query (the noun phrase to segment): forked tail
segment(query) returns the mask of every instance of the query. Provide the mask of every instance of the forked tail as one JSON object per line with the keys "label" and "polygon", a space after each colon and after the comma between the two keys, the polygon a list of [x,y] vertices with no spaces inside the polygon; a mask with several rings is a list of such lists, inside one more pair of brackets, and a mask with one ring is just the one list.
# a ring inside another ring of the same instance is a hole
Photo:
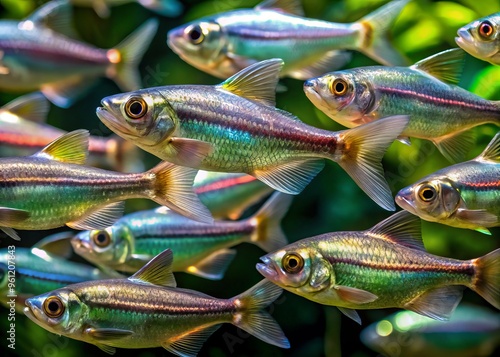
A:
{"label": "forked tail", "polygon": [[473,261],[476,268],[476,273],[473,280],[473,284],[471,288],[480,295],[492,305],[498,309],[500,309],[500,248],[484,256]]}

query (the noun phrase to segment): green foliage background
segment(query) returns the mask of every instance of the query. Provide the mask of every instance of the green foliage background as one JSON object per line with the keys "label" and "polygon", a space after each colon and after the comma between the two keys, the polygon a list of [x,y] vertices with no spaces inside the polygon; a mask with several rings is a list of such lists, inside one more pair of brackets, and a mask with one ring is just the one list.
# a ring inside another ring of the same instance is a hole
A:
{"label": "green foliage background", "polygon": [[[243,335],[230,325],[225,325],[207,341],[200,355],[217,357],[232,354],[239,356],[338,356],[342,355],[360,357],[377,355],[360,344],[359,335],[362,327],[340,315],[336,308],[322,306],[285,292],[271,310],[293,345],[290,350],[282,350],[254,338]],[[366,229],[392,214],[381,209],[364,194],[338,165],[328,162],[325,168],[295,200],[283,224],[290,241],[332,231]],[[394,45],[414,62],[441,51],[455,46],[454,37],[459,27],[475,19],[500,10],[500,0],[464,0],[446,1],[414,0],[404,10],[391,32]],[[184,0],[185,10],[181,16],[174,19],[162,17],[160,27],[152,45],[146,54],[140,68],[146,86],[177,84],[217,84],[219,80],[187,65],[165,45],[167,30],[186,22],[212,13],[257,5],[255,0]],[[114,46],[147,19],[156,15],[134,3],[113,7],[110,19],[100,19],[91,8],[74,8],[74,23],[83,40],[103,48]],[[425,175],[449,165],[430,142],[413,139],[411,148],[397,142],[393,144],[384,159],[388,180],[394,193]],[[16,353],[21,356],[52,357],[105,356],[104,352],[91,345],[55,336],[40,328],[20,314],[16,320],[17,342],[15,351],[9,350],[5,338],[0,343],[1,355]],[[499,247],[500,228],[492,229],[492,236],[423,221],[423,235],[426,248],[434,254],[463,259],[476,258]],[[240,245],[236,258],[223,281],[214,282],[183,274],[176,274],[179,286],[194,289],[219,297],[230,297],[246,289],[262,278],[254,267],[263,252],[252,245]],[[52,106],[48,123],[69,130],[85,128],[98,135],[108,135],[109,131],[99,121],[94,112],[102,97],[119,92],[117,86],[108,79],[101,79],[93,90],[69,109],[63,109]],[[355,21],[387,1],[369,0],[315,0],[303,1],[307,16],[337,22]],[[344,129],[314,107],[303,94],[301,81],[283,79],[288,91],[278,94],[277,106],[294,114],[309,124],[331,130]],[[488,98],[500,100],[500,67],[495,67],[468,56],[460,85]],[[0,0],[0,19],[22,19],[44,2],[34,0]],[[474,129],[478,137],[476,149],[470,153],[470,159],[480,153],[498,130],[496,126],[486,125]],[[117,356],[133,355],[138,357],[163,356],[169,353],[159,348],[147,350],[118,350]],[[389,310],[359,311],[365,326],[393,312]],[[21,232],[22,241],[16,246],[30,246],[51,232]],[[127,202],[127,212],[154,207],[152,202],[135,200]],[[357,52],[348,67],[374,65],[375,63]],[[489,306],[478,296],[469,290],[465,292],[464,301]],[[7,330],[7,310],[0,307],[0,329],[4,337]],[[10,93],[0,93],[0,105],[5,104],[19,95]],[[152,167],[159,159],[144,154],[146,168]],[[0,248],[12,244],[11,239],[1,236]]]}

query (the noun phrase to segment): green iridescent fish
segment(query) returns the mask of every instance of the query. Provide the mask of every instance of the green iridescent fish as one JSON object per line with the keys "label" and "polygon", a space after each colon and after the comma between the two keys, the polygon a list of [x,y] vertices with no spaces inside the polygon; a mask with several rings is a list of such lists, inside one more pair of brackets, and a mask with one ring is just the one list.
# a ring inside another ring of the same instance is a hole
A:
{"label": "green iridescent fish", "polygon": [[125,216],[106,229],[81,232],[71,240],[75,253],[98,266],[104,266],[115,270],[134,273],[147,263],[156,255],[169,248],[176,253],[172,268],[174,272],[185,272],[209,279],[217,280],[222,279],[227,268],[237,252],[228,248],[243,242],[256,244],[267,252],[273,251],[287,244],[286,238],[280,227],[281,220],[286,213],[293,197],[280,193],[275,193],[255,215],[241,221],[215,221],[211,224],[200,223],[179,215],[170,210],[161,209],[136,212]]}
{"label": "green iridescent fish", "polygon": [[392,1],[353,23],[336,23],[306,18],[299,0],[266,0],[252,9],[241,9],[208,16],[170,30],[168,34],[168,46],[186,62],[199,69],[222,79],[228,78],[248,66],[260,61],[273,58],[283,58],[285,65],[281,75],[304,80],[340,68],[351,59],[350,53],[342,50],[353,50],[360,51],[380,63],[387,65],[404,65],[408,62],[390,43],[388,39],[389,30],[408,1],[404,0]]}
{"label": "green iridescent fish", "polygon": [[337,306],[342,313],[360,323],[360,319],[355,309],[404,308],[438,320],[448,320],[461,299],[464,287],[468,287],[476,292],[498,309],[500,309],[500,248],[480,258],[465,261],[436,256],[426,252],[421,237],[419,218],[404,211],[400,211],[366,231],[341,232],[329,233],[297,241],[277,251],[261,257],[262,263],[257,263],[257,270],[268,279],[284,289],[321,304]]}
{"label": "green iridescent fish", "polygon": [[117,220],[123,212],[123,200],[133,198],[146,198],[193,218],[208,222],[212,221],[210,213],[199,201],[191,187],[197,170],[176,166],[164,161],[149,171],[142,173],[127,174],[104,170],[83,165],[87,155],[89,133],[85,130],[78,130],[69,133],[54,141],[37,154],[26,157],[0,158],[0,229],[14,239],[20,239],[13,229],[34,230],[50,229],[67,225],[72,228],[83,230],[106,228]]}
{"label": "green iridescent fish", "polygon": [[156,87],[107,97],[102,100],[103,107],[97,108],[97,114],[103,123],[119,135],[158,157],[176,164],[210,171],[248,173],[277,190],[291,194],[298,194],[324,167],[324,158],[337,162],[372,199],[385,209],[394,210],[394,204],[390,190],[384,177],[380,161],[387,148],[403,130],[409,119],[405,116],[397,116],[346,131],[334,132],[323,130],[307,125],[291,114],[274,107],[276,87],[283,61],[279,59],[271,59],[252,65],[217,86],[187,85]]}
{"label": "green iridescent fish", "polygon": [[495,65],[500,65],[500,11],[477,20],[459,29],[455,38],[456,44],[466,51],[471,55]]}
{"label": "green iridescent fish", "polygon": [[405,114],[410,116],[410,122],[402,134],[402,141],[409,143],[408,136],[432,141],[446,158],[453,162],[461,162],[474,146],[473,132],[467,129],[489,122],[500,126],[500,102],[487,100],[450,83],[458,83],[458,79],[462,71],[463,61],[465,53],[460,49],[452,49],[429,57],[409,67],[387,67],[377,66],[363,67],[329,73],[317,78],[311,79],[304,83],[304,91],[313,104],[335,121],[350,128],[391,115]]}
{"label": "green iridescent fish", "polygon": [[289,348],[289,342],[276,322],[264,309],[280,296],[283,290],[265,279],[245,292],[229,299],[218,299],[193,290],[175,288],[176,282],[171,270],[172,252],[168,250],[157,256],[139,271],[128,279],[102,280],[71,285],[27,300],[24,312],[34,322],[50,332],[93,344],[110,354],[115,353],[115,347],[133,349],[142,348],[161,347],[178,356],[196,356],[206,339],[224,323],[230,323],[266,342],[282,348]]}
{"label": "green iridescent fish", "polygon": [[423,178],[414,184],[400,190],[396,197],[396,203],[404,209],[428,221],[436,222],[456,227],[472,229],[486,234],[490,234],[488,227],[500,226],[500,133],[498,133],[480,155],[472,160],[447,167]]}

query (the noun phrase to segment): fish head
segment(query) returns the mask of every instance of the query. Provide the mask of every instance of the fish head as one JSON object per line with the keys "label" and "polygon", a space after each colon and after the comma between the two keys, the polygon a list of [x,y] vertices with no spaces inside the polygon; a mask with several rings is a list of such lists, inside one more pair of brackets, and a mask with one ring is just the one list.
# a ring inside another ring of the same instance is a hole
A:
{"label": "fish head", "polygon": [[24,310],[25,315],[36,324],[50,332],[61,335],[71,335],[83,329],[84,325],[85,306],[78,297],[71,289],[64,288],[30,298],[25,301],[26,306]]}
{"label": "fish head", "polygon": [[460,192],[455,186],[453,182],[445,177],[441,177],[422,181],[407,187],[400,190],[396,196],[396,203],[402,208],[426,220],[433,221],[438,221],[442,219],[446,219],[453,215],[459,207],[461,202],[461,197]]}
{"label": "fish head", "polygon": [[368,82],[356,77],[355,73],[347,71],[339,71],[329,73],[323,76],[307,80],[304,84],[304,91],[309,100],[320,110],[339,123],[350,128],[354,127],[366,122],[366,118],[373,107],[375,96]]}
{"label": "fish head", "polygon": [[225,32],[219,23],[213,19],[203,19],[180,26],[169,31],[167,35],[167,45],[186,62],[199,69],[220,78],[227,78],[239,70],[237,69],[228,70],[223,68],[227,66],[228,58],[228,38]]}
{"label": "fish head", "polygon": [[499,51],[500,47],[500,12],[477,20],[461,28],[457,32],[456,43],[467,52],[474,56],[492,63],[500,63],[500,55]]}
{"label": "fish head", "polygon": [[176,113],[169,103],[160,92],[154,88],[150,88],[106,97],[101,101],[102,107],[98,107],[96,113],[100,120],[109,128],[118,135],[139,145],[146,146],[154,146],[170,137],[178,125],[178,119]]}
{"label": "fish head", "polygon": [[104,229],[99,230],[83,231],[74,236],[71,241],[74,251],[88,261],[100,265],[111,266],[125,263],[133,251],[134,237],[127,225],[117,224]]}

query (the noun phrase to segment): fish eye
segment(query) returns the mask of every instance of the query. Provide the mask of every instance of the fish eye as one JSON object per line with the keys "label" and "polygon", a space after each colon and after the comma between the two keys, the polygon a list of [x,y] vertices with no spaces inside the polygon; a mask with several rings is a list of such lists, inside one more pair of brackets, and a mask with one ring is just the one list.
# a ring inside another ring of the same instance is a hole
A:
{"label": "fish eye", "polygon": [[332,94],[342,96],[340,95],[344,95],[347,92],[348,86],[347,82],[344,79],[338,78],[334,80],[334,81],[330,83],[330,90]]}
{"label": "fish eye", "polygon": [[133,119],[139,119],[143,117],[147,112],[148,108],[147,104],[144,99],[143,99],[139,97],[132,97],[126,102],[125,107],[125,109],[127,116]]}
{"label": "fish eye", "polygon": [[479,29],[479,34],[482,38],[487,39],[491,38],[493,36],[494,32],[494,28],[491,22],[489,21],[484,21],[480,24]]}
{"label": "fish eye", "polygon": [[192,44],[199,44],[204,41],[205,37],[204,32],[203,34],[202,28],[198,25],[194,25],[188,32],[188,36]]}
{"label": "fish eye", "polygon": [[100,230],[102,231],[97,231],[93,233],[92,239],[95,245],[102,248],[107,247],[111,242],[111,238],[108,232],[104,230]]}
{"label": "fish eye", "polygon": [[429,202],[435,199],[436,195],[436,190],[434,187],[427,185],[421,187],[418,193],[420,199],[424,202]]}
{"label": "fish eye", "polygon": [[43,309],[46,315],[51,318],[58,318],[64,313],[65,309],[64,305],[60,298],[56,296],[50,296],[45,300],[43,305]]}
{"label": "fish eye", "polygon": [[286,272],[293,274],[299,273],[303,268],[304,266],[304,260],[301,255],[294,253],[288,253],[283,257],[282,261],[282,265]]}

